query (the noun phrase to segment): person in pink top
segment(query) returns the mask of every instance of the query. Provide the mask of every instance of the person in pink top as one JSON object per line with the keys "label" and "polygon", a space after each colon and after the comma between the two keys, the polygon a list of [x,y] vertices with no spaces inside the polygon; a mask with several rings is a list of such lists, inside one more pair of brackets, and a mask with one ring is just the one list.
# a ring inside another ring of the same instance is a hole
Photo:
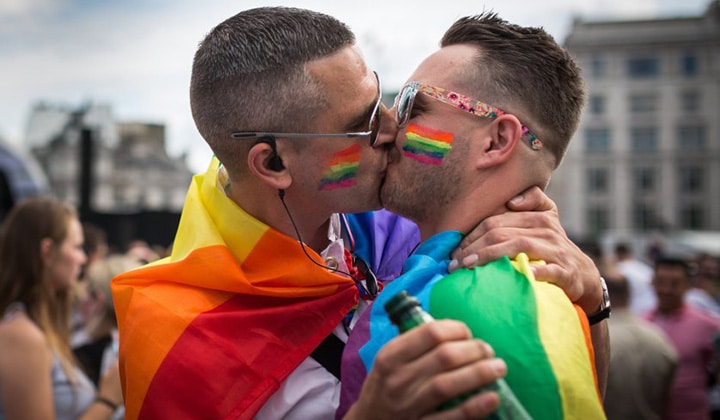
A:
{"label": "person in pink top", "polygon": [[654,272],[653,285],[657,298],[657,307],[645,315],[646,319],[658,326],[666,333],[678,352],[679,360],[670,397],[667,419],[689,420],[710,418],[708,402],[708,375],[716,375],[717,363],[716,364],[717,352],[713,344],[715,337],[720,336],[720,321],[684,303],[684,294],[691,287],[687,263],[680,259],[663,258],[656,261]]}

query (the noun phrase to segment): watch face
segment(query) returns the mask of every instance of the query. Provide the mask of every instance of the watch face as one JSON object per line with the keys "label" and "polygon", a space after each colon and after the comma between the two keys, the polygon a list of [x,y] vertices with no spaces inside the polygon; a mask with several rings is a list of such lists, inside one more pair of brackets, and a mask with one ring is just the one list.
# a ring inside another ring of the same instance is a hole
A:
{"label": "watch face", "polygon": [[607,308],[611,306],[609,293],[605,280],[601,276],[601,284],[603,291],[603,300],[601,303],[601,310]]}

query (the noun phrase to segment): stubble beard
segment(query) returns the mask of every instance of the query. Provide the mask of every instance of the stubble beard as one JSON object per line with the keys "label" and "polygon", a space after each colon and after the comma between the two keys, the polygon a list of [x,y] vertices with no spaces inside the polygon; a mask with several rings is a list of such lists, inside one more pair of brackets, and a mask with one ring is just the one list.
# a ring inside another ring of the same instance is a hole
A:
{"label": "stubble beard", "polygon": [[417,170],[412,170],[413,176],[399,176],[402,180],[389,181],[387,177],[381,189],[381,197],[382,205],[387,209],[399,215],[410,219],[419,224],[434,221],[431,219],[440,217],[440,213],[459,196],[461,179],[458,166],[453,165],[454,162],[446,161],[443,168],[434,167],[430,168],[422,164],[412,165]]}

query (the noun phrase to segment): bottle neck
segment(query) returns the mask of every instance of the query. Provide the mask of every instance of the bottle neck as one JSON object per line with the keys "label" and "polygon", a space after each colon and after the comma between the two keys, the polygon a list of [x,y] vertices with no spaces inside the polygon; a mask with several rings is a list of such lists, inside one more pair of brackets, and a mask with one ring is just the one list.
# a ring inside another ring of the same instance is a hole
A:
{"label": "bottle neck", "polygon": [[405,332],[420,325],[434,321],[434,318],[420,307],[416,306],[398,315],[396,324],[401,333]]}

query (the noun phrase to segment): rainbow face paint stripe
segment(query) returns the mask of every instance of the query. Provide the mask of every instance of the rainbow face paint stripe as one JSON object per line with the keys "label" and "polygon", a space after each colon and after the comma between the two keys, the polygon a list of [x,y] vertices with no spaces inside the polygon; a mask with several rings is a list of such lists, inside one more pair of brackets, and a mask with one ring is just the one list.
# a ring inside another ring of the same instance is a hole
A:
{"label": "rainbow face paint stripe", "polygon": [[359,169],[362,148],[359,144],[354,145],[333,155],[328,169],[323,174],[320,185],[320,190],[331,190],[350,187],[356,185],[356,176]]}
{"label": "rainbow face paint stripe", "polygon": [[452,146],[453,137],[452,133],[440,131],[415,124],[409,124],[406,130],[406,142],[403,148],[404,155],[419,162],[430,165],[441,165],[444,158],[450,150]]}

